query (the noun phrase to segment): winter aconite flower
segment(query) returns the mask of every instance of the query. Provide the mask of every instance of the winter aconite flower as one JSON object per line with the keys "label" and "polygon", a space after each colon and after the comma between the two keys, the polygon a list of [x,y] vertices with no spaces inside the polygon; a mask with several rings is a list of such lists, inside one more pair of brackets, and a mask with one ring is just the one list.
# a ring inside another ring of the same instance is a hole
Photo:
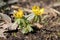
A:
{"label": "winter aconite flower", "polygon": [[38,6],[34,6],[33,5],[32,10],[35,15],[42,15],[44,11],[44,8],[39,9],[41,8]]}
{"label": "winter aconite flower", "polygon": [[18,25],[19,30],[20,29],[23,34],[25,34],[34,30],[33,29],[31,26],[31,23],[26,19],[28,18],[25,18],[23,11],[24,10],[18,9],[18,11],[15,11],[13,15],[14,15],[15,19],[15,23],[19,24]]}
{"label": "winter aconite flower", "polygon": [[18,9],[18,11],[17,11],[12,15],[16,18],[22,18],[24,16],[23,11],[24,10]]}

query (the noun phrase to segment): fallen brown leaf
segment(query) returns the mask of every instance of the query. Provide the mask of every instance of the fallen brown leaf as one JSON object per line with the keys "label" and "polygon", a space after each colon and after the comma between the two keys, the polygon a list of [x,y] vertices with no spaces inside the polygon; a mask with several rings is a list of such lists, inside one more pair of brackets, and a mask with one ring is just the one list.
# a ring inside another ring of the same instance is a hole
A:
{"label": "fallen brown leaf", "polygon": [[38,29],[39,27],[39,29],[43,27],[44,26],[38,23],[34,23],[35,27],[36,25]]}

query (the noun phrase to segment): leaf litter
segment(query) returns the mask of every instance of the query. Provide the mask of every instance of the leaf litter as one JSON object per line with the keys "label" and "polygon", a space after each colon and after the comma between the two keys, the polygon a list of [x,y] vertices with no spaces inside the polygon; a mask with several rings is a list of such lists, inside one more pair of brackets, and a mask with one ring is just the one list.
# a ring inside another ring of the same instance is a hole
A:
{"label": "leaf litter", "polygon": [[[13,37],[12,35],[11,36],[12,39],[11,40],[14,39],[16,40],[17,39],[23,40],[24,39],[24,40],[49,40],[49,39],[52,40],[53,39],[53,40],[59,40],[60,37],[59,36],[60,36],[60,27],[59,26],[60,26],[60,23],[59,22],[60,19],[59,18],[60,18],[60,15],[51,9],[48,12],[49,7],[48,9],[46,8],[47,9],[47,12],[46,12],[47,14],[43,15],[41,24],[39,24],[37,23],[37,24],[33,24],[37,26],[37,28],[35,28],[35,26],[34,27],[35,32],[32,32],[25,35],[24,35],[19,31],[16,34],[19,34],[17,35],[17,38]],[[16,23],[12,23],[12,21],[11,18],[9,17],[10,15],[7,16],[4,14],[3,13],[0,13],[3,14],[2,16],[2,19],[4,22],[2,22],[0,28],[2,28],[0,29],[0,37],[5,37],[4,33],[5,31],[9,31],[9,30],[16,30],[17,27],[19,26]],[[10,37],[7,40],[10,39]],[[28,20],[30,19],[28,18]],[[3,16],[3,15],[5,15]],[[45,17],[45,16],[47,16]],[[10,29],[8,30],[8,29]],[[18,36],[18,35],[20,35]],[[59,12],[59,11],[58,11]],[[7,18],[6,18],[7,17]]]}

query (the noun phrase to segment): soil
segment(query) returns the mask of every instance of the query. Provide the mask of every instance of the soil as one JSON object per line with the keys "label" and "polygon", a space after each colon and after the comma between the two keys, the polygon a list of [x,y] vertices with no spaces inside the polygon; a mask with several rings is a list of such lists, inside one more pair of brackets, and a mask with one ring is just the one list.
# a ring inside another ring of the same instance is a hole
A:
{"label": "soil", "polygon": [[60,25],[52,27],[48,26],[40,29],[34,28],[34,32],[29,33],[24,35],[25,34],[22,34],[19,30],[16,35],[18,37],[16,37],[12,35],[8,35],[7,39],[0,38],[2,39],[0,40],[60,40]]}
{"label": "soil", "polygon": [[[52,20],[52,23],[48,23],[48,25],[44,25],[44,27],[40,29],[39,29],[35,27],[33,27],[34,31],[27,34],[22,34],[20,30],[15,30],[15,31],[11,33],[9,32],[7,35],[7,39],[1,38],[0,39],[1,40],[60,40],[60,25],[58,24],[52,25],[53,22],[57,22],[57,20],[59,20],[58,22],[60,22],[60,16],[60,15],[56,15],[58,16],[54,19],[53,17],[53,19],[49,20],[51,19],[46,20],[50,22]],[[59,11],[60,11],[59,8],[60,10],[60,7],[55,7],[55,9]],[[14,33],[16,33],[16,36],[14,36]]]}

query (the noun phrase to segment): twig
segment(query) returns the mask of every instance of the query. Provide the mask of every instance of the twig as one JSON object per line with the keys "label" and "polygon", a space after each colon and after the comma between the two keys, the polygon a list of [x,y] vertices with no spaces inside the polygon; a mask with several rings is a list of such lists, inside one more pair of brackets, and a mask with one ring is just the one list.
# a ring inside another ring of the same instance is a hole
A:
{"label": "twig", "polygon": [[47,7],[48,9],[60,15],[60,12],[50,7]]}
{"label": "twig", "polygon": [[28,12],[32,12],[32,10],[24,8],[22,8],[23,10]]}
{"label": "twig", "polygon": [[60,6],[60,2],[55,3],[51,4],[50,3],[49,7],[55,7]]}

